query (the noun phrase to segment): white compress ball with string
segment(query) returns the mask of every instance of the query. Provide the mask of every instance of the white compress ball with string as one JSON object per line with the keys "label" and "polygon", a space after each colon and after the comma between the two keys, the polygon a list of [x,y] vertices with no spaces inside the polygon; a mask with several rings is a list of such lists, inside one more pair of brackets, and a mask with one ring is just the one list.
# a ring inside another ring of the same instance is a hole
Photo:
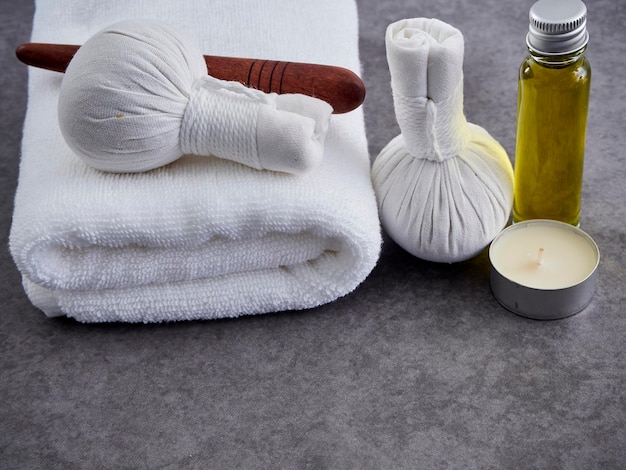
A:
{"label": "white compress ball with string", "polygon": [[166,25],[151,21],[128,20],[113,25],[92,36],[77,52],[67,68],[61,87],[58,112],[61,131],[70,148],[89,165],[100,170],[114,172],[140,172],[167,165],[185,154],[210,155],[238,162],[257,169],[264,169],[300,174],[315,168],[321,162],[332,107],[322,100],[299,94],[278,95],[248,88],[236,82],[222,81],[208,75],[206,63],[197,45],[183,34]]}
{"label": "white compress ball with string", "polygon": [[457,262],[473,257],[483,250],[505,226],[509,218],[513,200],[513,172],[511,163],[503,147],[481,127],[467,122],[463,110],[463,67],[464,41],[460,31],[437,19],[416,18],[399,21],[388,26],[386,34],[387,57],[390,70],[395,112],[401,133],[382,150],[373,164],[372,175],[382,223],[387,233],[405,250],[422,259],[439,262]]}

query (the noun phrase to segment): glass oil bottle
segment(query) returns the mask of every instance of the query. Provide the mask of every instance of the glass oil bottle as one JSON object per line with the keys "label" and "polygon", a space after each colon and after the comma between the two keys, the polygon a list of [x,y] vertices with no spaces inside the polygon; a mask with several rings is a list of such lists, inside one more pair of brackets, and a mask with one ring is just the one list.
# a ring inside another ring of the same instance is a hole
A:
{"label": "glass oil bottle", "polygon": [[513,214],[513,222],[539,218],[557,220],[577,226],[580,222],[582,182],[585,140],[591,73],[591,67],[584,54],[588,41],[586,26],[587,9],[581,0],[540,0],[531,7],[529,15],[529,32],[526,39],[529,55],[520,66],[518,87],[517,129],[515,160],[515,192]]}

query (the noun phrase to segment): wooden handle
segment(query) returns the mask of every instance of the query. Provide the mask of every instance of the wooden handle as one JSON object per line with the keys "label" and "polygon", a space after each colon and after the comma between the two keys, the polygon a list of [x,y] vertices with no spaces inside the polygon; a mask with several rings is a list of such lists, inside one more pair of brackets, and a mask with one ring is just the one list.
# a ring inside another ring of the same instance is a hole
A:
{"label": "wooden handle", "polygon": [[[269,93],[273,92],[281,94],[298,93],[318,98],[332,105],[334,113],[339,114],[351,111],[361,105],[365,97],[365,86],[359,77],[350,70],[340,67],[306,63],[214,56],[204,55],[208,74],[219,79],[239,82],[246,86]],[[19,60],[28,65],[63,73],[80,46],[38,43],[27,43],[19,46],[15,51]]]}

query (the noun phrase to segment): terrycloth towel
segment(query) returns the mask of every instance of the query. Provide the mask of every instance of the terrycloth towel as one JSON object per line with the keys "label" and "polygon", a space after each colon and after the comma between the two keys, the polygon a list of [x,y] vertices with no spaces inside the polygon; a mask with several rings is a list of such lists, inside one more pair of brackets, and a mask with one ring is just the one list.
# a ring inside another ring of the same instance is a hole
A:
{"label": "terrycloth towel", "polygon": [[[186,156],[167,166],[144,173],[113,174],[91,169],[75,156],[64,141],[57,122],[57,104],[62,75],[32,68],[29,77],[29,97],[10,246],[30,300],[48,315],[67,315],[86,322],[116,321],[143,322],[230,317],[291,309],[303,309],[327,303],[354,290],[368,275],[377,261],[381,243],[377,209],[371,183],[362,109],[332,117],[326,140],[324,159],[316,169],[302,176],[259,170],[219,158]],[[80,0],[38,0],[34,22],[32,41],[81,44],[97,31],[122,19],[145,18],[162,21],[186,32],[205,54],[319,63],[342,66],[359,73],[357,11],[353,0],[307,2],[232,0],[181,2],[154,0],[84,2]]]}

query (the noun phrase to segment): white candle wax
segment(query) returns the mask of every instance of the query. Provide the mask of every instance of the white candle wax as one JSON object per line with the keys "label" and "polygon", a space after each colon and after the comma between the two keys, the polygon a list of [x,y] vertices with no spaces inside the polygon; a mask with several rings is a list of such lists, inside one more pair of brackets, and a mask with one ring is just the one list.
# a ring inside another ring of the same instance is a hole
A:
{"label": "white candle wax", "polygon": [[550,290],[572,287],[582,282],[594,272],[599,262],[599,254],[597,246],[589,236],[579,229],[570,225],[550,220],[533,220],[511,226],[503,232],[494,241],[490,249],[490,257],[493,267],[503,276],[516,283],[530,288]]}

